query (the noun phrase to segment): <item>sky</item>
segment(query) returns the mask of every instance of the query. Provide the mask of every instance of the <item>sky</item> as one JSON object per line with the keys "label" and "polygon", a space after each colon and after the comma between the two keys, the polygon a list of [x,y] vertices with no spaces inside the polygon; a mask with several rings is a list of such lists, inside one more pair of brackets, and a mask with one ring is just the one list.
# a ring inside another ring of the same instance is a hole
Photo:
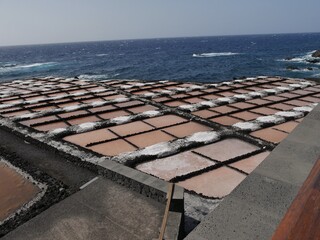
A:
{"label": "sky", "polygon": [[265,1],[261,0],[53,0],[0,0],[0,46],[47,43],[94,41],[108,40],[174,37],[232,35],[278,33],[320,32],[319,16],[320,0],[269,0]]}

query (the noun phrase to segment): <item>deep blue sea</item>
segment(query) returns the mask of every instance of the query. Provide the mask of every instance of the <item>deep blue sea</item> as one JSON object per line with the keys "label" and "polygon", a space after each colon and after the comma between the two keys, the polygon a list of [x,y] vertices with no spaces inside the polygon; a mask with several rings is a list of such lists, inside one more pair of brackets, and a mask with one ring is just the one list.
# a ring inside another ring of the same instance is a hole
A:
{"label": "deep blue sea", "polygon": [[0,81],[40,76],[53,76],[72,77],[77,76],[81,78],[96,79],[127,79],[160,80],[168,79],[173,80],[211,82],[231,79],[237,77],[248,76],[271,75],[294,77],[320,77],[320,63],[310,63],[306,60],[312,60],[311,53],[320,47],[320,33],[311,33],[307,34],[285,34],[263,35],[231,36],[201,37],[158,39],[109,41],[95,42],[36,45],[5,47],[0,47]]}

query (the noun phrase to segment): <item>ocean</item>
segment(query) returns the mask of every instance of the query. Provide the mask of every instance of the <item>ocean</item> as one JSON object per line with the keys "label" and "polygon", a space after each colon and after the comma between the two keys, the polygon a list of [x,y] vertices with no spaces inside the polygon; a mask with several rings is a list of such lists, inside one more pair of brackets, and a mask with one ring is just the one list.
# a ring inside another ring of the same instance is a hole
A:
{"label": "ocean", "polygon": [[13,79],[24,79],[41,76],[76,77],[95,80],[112,79],[170,80],[205,82],[214,82],[242,77],[258,76],[262,75],[307,78],[320,77],[320,63],[310,63],[312,52],[320,48],[320,33],[309,33],[307,34],[286,34],[200,37],[180,38],[106,41],[92,42],[35,45],[0,47],[0,81],[5,81]]}

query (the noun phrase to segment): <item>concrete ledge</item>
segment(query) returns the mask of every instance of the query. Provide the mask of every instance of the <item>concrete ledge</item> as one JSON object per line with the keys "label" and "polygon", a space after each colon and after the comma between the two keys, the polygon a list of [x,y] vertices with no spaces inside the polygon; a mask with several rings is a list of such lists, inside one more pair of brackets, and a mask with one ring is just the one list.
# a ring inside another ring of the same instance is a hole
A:
{"label": "concrete ledge", "polygon": [[[101,171],[102,174],[113,181],[125,186],[146,196],[165,204],[166,200],[167,191],[169,184],[162,180],[134,169],[110,160],[105,160],[98,165],[103,168]],[[183,226],[184,204],[184,189],[176,185],[174,189],[167,225],[165,235],[165,239],[180,239],[182,234]]]}
{"label": "concrete ledge", "polygon": [[251,174],[212,212],[188,235],[186,239],[269,239],[273,233],[291,204],[320,154],[320,105],[315,108],[293,132],[283,141],[279,145],[257,169]]}

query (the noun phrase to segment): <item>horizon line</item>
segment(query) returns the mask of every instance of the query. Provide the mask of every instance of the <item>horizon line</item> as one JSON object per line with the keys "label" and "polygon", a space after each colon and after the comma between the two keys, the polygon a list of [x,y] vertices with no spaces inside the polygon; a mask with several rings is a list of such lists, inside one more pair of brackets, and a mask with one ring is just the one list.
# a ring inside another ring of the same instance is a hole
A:
{"label": "horizon line", "polygon": [[287,33],[266,33],[246,34],[233,34],[215,35],[187,36],[167,37],[159,37],[141,38],[137,38],[119,39],[99,40],[88,40],[80,41],[60,42],[55,42],[39,43],[11,45],[0,45],[0,48],[11,47],[34,46],[43,45],[51,45],[68,44],[87,43],[102,42],[123,41],[134,41],[145,40],[168,39],[189,38],[193,38],[214,37],[225,37],[242,36],[273,35],[284,35],[289,34],[287,35],[293,34],[291,35],[298,34],[319,34],[320,32],[289,32]]}

